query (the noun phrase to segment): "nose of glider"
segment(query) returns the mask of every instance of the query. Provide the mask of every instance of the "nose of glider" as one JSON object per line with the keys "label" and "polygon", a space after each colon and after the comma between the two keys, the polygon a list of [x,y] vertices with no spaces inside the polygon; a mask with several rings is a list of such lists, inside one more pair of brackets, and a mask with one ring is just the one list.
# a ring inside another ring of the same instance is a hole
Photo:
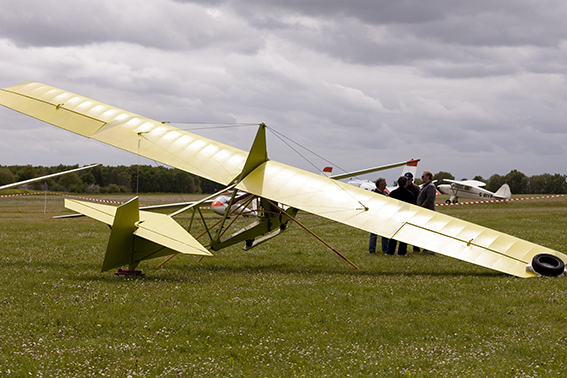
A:
{"label": "nose of glider", "polygon": [[211,207],[213,208],[221,206],[223,206],[223,203],[221,201],[217,200],[216,200],[211,203]]}

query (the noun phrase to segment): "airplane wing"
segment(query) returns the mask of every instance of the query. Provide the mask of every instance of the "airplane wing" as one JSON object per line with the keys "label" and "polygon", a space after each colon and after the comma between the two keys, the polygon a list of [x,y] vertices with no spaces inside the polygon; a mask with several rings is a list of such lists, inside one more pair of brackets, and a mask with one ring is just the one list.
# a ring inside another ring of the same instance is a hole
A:
{"label": "airplane wing", "polygon": [[458,180],[444,179],[444,181],[452,183],[460,184],[461,185],[477,187],[482,187],[486,186],[486,183],[480,181],[474,180],[464,180],[460,181]]}
{"label": "airplane wing", "polygon": [[412,160],[389,164],[357,171],[349,172],[341,174],[328,176],[332,179],[338,180],[375,172],[389,169],[401,166],[408,165],[413,165],[417,166],[417,164],[421,159],[414,159]]}
{"label": "airplane wing", "polygon": [[244,151],[176,128],[166,124],[66,91],[36,82],[27,81],[0,90],[0,103],[9,108],[75,133],[163,163],[225,185],[229,184],[241,170],[248,154]]}
{"label": "airplane wing", "polygon": [[567,261],[567,256],[561,253],[509,235],[436,212],[399,201],[316,174],[262,158],[262,153],[253,147],[248,160],[248,153],[220,143],[68,92],[38,83],[26,82],[0,90],[0,104],[84,136],[101,141],[226,185],[242,175],[237,189],[367,231],[492,269],[521,277],[534,277],[534,273],[525,270],[536,254],[547,253]]}
{"label": "airplane wing", "polygon": [[269,160],[244,179],[236,188],[261,196],[273,199],[293,207],[367,231],[479,265],[521,277],[530,277],[535,274],[526,271],[526,267],[537,253],[546,253],[555,255],[567,262],[567,256],[542,246],[481,226],[371,192],[341,182],[329,180],[323,176],[305,171]]}

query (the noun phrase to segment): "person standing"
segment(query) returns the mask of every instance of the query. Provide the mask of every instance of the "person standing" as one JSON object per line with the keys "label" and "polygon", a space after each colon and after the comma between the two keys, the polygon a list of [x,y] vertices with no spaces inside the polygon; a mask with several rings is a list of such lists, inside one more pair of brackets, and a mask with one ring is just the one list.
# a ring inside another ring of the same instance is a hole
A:
{"label": "person standing", "polygon": [[[417,199],[417,205],[435,211],[435,201],[437,192],[432,180],[434,175],[429,171],[424,171],[422,175],[423,184],[419,192]],[[433,255],[435,255],[435,253],[424,249],[423,252]]]}
{"label": "person standing", "polygon": [[[388,195],[385,191],[387,185],[385,178],[380,177],[375,181],[376,189],[372,190],[377,193],[384,195]],[[369,239],[369,253],[374,254],[376,249],[377,239],[377,235],[372,233],[371,232]],[[381,245],[383,254],[388,252],[389,239],[382,237],[382,241]]]}
{"label": "person standing", "polygon": [[[414,196],[415,200],[417,200],[417,197],[420,190],[419,186],[414,183],[414,177],[412,173],[411,172],[407,172],[403,175],[407,178],[408,182],[406,187]],[[413,203],[416,204],[416,202]]]}
{"label": "person standing", "polygon": [[[390,197],[405,202],[412,204],[415,204],[415,197],[411,191],[407,189],[407,185],[408,181],[405,176],[401,176],[398,180],[398,187],[390,193]],[[398,241],[394,239],[390,239],[388,249],[388,254],[394,255]],[[407,252],[407,244],[399,241],[398,255],[405,256]]]}
{"label": "person standing", "polygon": [[432,181],[433,176],[430,171],[424,171],[422,175],[423,186],[421,188],[417,197],[417,205],[435,211],[436,190],[435,186]]}
{"label": "person standing", "polygon": [[[407,172],[403,175],[408,179],[408,183],[406,187],[414,196],[415,201],[417,201],[417,197],[419,193],[420,189],[420,187],[414,183],[414,177],[412,173],[411,172]],[[413,246],[413,252],[420,252],[420,248],[416,246]],[[416,202],[413,203],[416,204]]]}

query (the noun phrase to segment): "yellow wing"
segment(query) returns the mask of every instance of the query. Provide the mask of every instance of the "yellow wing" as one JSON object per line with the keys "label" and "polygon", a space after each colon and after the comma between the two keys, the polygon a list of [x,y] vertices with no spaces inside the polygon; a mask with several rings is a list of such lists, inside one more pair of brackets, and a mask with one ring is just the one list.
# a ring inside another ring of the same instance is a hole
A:
{"label": "yellow wing", "polygon": [[268,161],[247,176],[236,188],[260,196],[272,199],[293,207],[382,236],[394,239],[465,261],[520,277],[531,277],[536,275],[525,270],[535,255],[541,253],[548,253],[567,261],[567,256],[557,251],[484,227],[427,209],[406,203],[315,174],[272,161]]}
{"label": "yellow wing", "polygon": [[229,184],[242,169],[247,156],[245,151],[190,133],[162,123],[82,96],[37,82],[26,81],[0,90],[0,103],[9,108],[85,137],[91,138],[163,163],[225,185]]}
{"label": "yellow wing", "polygon": [[509,235],[426,209],[411,205],[316,174],[258,157],[253,170],[244,167],[248,153],[223,144],[65,91],[34,82],[25,82],[0,90],[0,103],[15,110],[71,131],[115,146],[226,185],[232,182],[244,170],[246,175],[238,185],[238,189],[288,205],[357,228],[489,268],[521,277],[530,277],[535,275],[525,270],[535,254],[548,253],[567,261],[567,256],[561,253]]}

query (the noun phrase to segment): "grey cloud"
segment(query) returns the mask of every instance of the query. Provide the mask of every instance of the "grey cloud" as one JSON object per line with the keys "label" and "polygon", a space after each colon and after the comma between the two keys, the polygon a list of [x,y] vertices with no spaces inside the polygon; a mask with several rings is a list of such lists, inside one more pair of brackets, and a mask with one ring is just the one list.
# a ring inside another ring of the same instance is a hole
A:
{"label": "grey cloud", "polygon": [[262,47],[262,41],[247,29],[244,25],[232,24],[235,20],[228,15],[228,19],[222,20],[217,19],[215,14],[207,13],[206,9],[185,6],[171,2],[156,1],[134,2],[93,1],[78,0],[61,2],[34,2],[33,8],[25,1],[11,3],[0,15],[0,36],[9,39],[19,46],[26,47],[38,46],[51,47],[77,46],[117,42],[136,44],[157,49],[176,50],[196,50],[208,48],[214,44],[218,49],[223,45],[230,46],[231,50],[239,50],[245,53],[253,53]]}

